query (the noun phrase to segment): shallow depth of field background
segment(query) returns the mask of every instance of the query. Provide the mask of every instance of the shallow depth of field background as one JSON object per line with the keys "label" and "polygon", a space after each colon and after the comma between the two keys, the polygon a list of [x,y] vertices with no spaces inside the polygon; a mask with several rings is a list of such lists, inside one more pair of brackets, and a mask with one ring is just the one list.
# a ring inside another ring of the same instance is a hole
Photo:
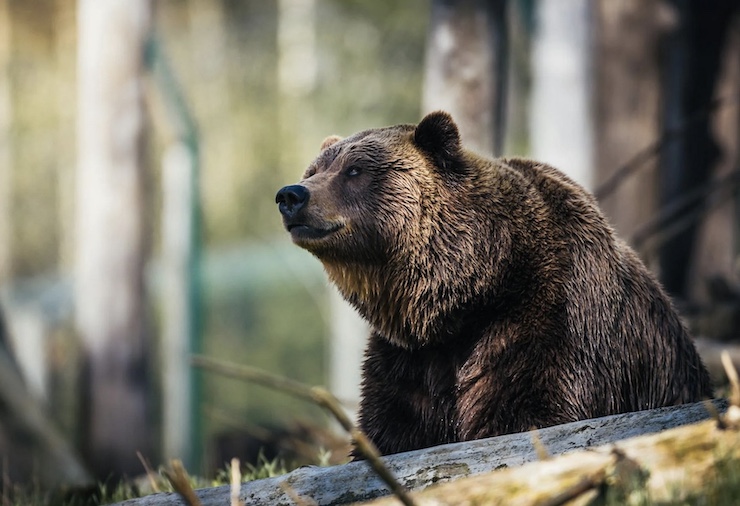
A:
{"label": "shallow depth of field background", "polygon": [[[740,331],[740,287],[737,276],[739,155],[740,22],[734,2],[701,3],[648,0],[642,2],[530,0],[501,1],[507,45],[490,38],[505,58],[492,66],[507,75],[480,78],[472,49],[448,52],[430,49],[468,35],[440,25],[449,13],[448,2],[429,0],[160,0],[150,5],[152,34],[141,71],[145,119],[140,170],[143,192],[136,211],[143,216],[141,319],[147,360],[134,373],[145,377],[148,442],[145,456],[156,466],[167,457],[161,443],[170,430],[161,411],[171,391],[162,377],[164,306],[169,299],[162,227],[167,188],[162,168],[182,129],[170,107],[176,100],[193,123],[198,153],[199,228],[192,246],[198,250],[197,277],[197,351],[216,358],[259,367],[310,384],[329,385],[351,409],[355,406],[358,374],[356,365],[364,331],[332,293],[318,261],[289,242],[273,199],[278,188],[296,182],[326,136],[392,124],[417,122],[425,112],[449,104],[437,68],[457,68],[457,85],[480,94],[480,87],[497,85],[502,108],[490,113],[491,122],[477,128],[475,114],[456,120],[492,139],[475,148],[508,156],[532,156],[560,167],[594,191],[617,229],[667,285],[698,335],[728,341],[736,340]],[[84,373],[88,351],[74,319],[79,300],[81,183],[78,113],[82,109],[78,61],[83,0],[0,0],[0,311],[7,325],[6,350],[20,364],[29,403],[37,404],[85,462],[94,462]],[[193,431],[185,457],[196,474],[211,475],[234,455],[253,462],[259,453],[301,464],[330,451],[331,463],[345,459],[344,438],[316,407],[263,388],[202,374],[197,382],[178,385],[196,402],[184,423]],[[38,466],[34,438],[0,402],[0,452],[20,483]],[[111,460],[109,473],[136,474],[136,469]],[[123,248],[114,229],[104,243],[113,250]],[[138,41],[110,37],[96,44],[134,44]],[[480,1],[458,5],[483,12]],[[132,414],[121,406],[120,418]]]}

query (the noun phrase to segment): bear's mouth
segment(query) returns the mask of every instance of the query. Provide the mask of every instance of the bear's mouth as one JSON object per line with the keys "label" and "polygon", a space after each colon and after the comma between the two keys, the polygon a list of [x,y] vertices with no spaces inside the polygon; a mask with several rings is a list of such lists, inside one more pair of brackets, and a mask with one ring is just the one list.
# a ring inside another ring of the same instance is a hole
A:
{"label": "bear's mouth", "polygon": [[296,241],[317,240],[322,239],[334,233],[343,228],[343,224],[339,222],[328,227],[316,227],[302,223],[286,224],[287,231],[291,234],[292,239]]}

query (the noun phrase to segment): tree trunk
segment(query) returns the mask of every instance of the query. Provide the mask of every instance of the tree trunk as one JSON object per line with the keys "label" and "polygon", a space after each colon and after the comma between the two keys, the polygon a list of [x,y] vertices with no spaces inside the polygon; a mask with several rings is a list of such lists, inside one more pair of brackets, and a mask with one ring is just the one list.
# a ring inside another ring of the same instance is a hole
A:
{"label": "tree trunk", "polygon": [[531,152],[533,158],[555,166],[588,189],[593,190],[593,130],[590,94],[591,88],[591,2],[586,0],[564,2],[548,1],[538,3],[536,15],[537,21],[532,46],[532,89],[530,123]]}
{"label": "tree trunk", "polygon": [[[722,157],[717,135],[713,131],[712,116],[709,112],[716,90],[727,40],[735,13],[738,9],[736,0],[716,0],[710,4],[696,0],[675,3],[676,26],[668,34],[665,41],[666,53],[664,96],[665,103],[664,112],[666,130],[681,130],[679,134],[673,137],[661,154],[661,206],[673,204],[693,190],[706,184],[710,179]],[[661,280],[671,295],[685,299],[690,295],[689,276],[698,245],[697,240],[702,220],[695,220],[660,245]],[[684,219],[702,209],[712,199],[702,198],[676,215],[676,220]],[[725,232],[723,238],[728,250],[732,242]],[[729,271],[735,268],[730,260]],[[737,87],[734,94],[737,101]]]}
{"label": "tree trunk", "polygon": [[436,0],[432,2],[431,20],[428,39],[422,108],[425,112],[441,109],[450,113],[458,124],[463,142],[467,147],[484,155],[500,155],[503,147],[507,64],[506,0],[487,1],[479,0],[463,0],[456,2],[445,0]]}
{"label": "tree trunk", "polygon": [[58,81],[53,85],[56,92],[56,147],[55,170],[58,174],[57,181],[58,208],[57,225],[63,233],[59,233],[58,260],[58,269],[62,272],[69,272],[74,268],[75,252],[75,234],[66,232],[74,229],[75,209],[75,154],[73,150],[63,148],[74,143],[76,133],[70,126],[75,124],[76,109],[70,105],[75,101],[76,86],[75,77],[75,51],[77,46],[76,23],[76,4],[65,0],[55,0],[54,5],[55,14],[54,63]]}
{"label": "tree trunk", "polygon": [[12,50],[12,27],[9,0],[0,0],[0,284],[9,281],[12,269],[12,250],[13,238],[12,219],[13,177],[12,134],[11,130],[12,118],[12,104],[10,74],[10,66]]}
{"label": "tree trunk", "polygon": [[[594,21],[595,25],[594,56],[595,87],[594,92],[595,114],[595,134],[596,186],[613,177],[632,157],[658,139],[661,133],[661,110],[658,47],[660,33],[658,19],[659,2],[655,0],[635,2],[617,2],[602,0],[595,4]],[[628,237],[651,216],[655,208],[657,155],[653,156],[639,167],[639,171],[623,180],[616,190],[600,196],[601,206],[622,237]]]}
{"label": "tree trunk", "polygon": [[81,0],[78,4],[78,144],[76,295],[76,324],[84,349],[82,383],[83,451],[91,466],[101,478],[142,472],[135,451],[151,457],[151,423],[149,409],[148,346],[145,321],[144,267],[146,251],[144,202],[145,164],[144,65],[144,45],[150,30],[152,7],[150,0]]}
{"label": "tree trunk", "polygon": [[[688,283],[688,298],[693,302],[704,304],[715,300],[708,288],[707,279],[720,275],[736,288],[740,285],[740,275],[736,259],[740,253],[740,191],[735,187],[734,192],[735,198],[728,200],[703,218],[697,237]],[[737,104],[740,92],[740,8],[737,8],[725,44],[714,96],[723,99],[722,105],[713,114],[709,128],[715,137],[721,155],[713,173],[713,178],[723,178],[740,168],[740,108]],[[739,330],[733,327],[732,331],[736,336]]]}
{"label": "tree trunk", "polygon": [[162,249],[163,264],[162,269],[162,364],[163,388],[163,452],[166,459],[178,458],[196,470],[200,464],[194,456],[194,446],[201,443],[193,419],[193,371],[189,362],[196,330],[193,324],[193,311],[197,311],[192,302],[194,295],[193,276],[195,219],[192,207],[197,191],[193,174],[196,161],[192,149],[184,142],[175,142],[167,149],[162,163],[163,181]]}

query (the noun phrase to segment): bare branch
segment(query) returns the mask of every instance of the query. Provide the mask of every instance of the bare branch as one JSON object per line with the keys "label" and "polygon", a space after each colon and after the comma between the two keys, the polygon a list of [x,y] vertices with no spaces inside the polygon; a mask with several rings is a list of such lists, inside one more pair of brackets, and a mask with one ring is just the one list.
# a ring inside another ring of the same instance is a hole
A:
{"label": "bare branch", "polygon": [[379,451],[366,435],[356,428],[344,412],[338,400],[328,391],[321,387],[309,387],[299,382],[282,377],[257,368],[234,364],[203,356],[192,356],[191,361],[192,365],[229,377],[255,383],[278,390],[299,398],[313,402],[328,410],[340,424],[352,437],[357,448],[380,478],[386,483],[397,498],[406,506],[413,506],[413,503],[404,487],[397,480],[381,460]]}
{"label": "bare branch", "polygon": [[182,498],[188,506],[201,506],[201,502],[195,493],[190,483],[189,477],[181,461],[176,459],[171,461],[170,465],[170,469],[162,472],[169,481],[174,489]]}

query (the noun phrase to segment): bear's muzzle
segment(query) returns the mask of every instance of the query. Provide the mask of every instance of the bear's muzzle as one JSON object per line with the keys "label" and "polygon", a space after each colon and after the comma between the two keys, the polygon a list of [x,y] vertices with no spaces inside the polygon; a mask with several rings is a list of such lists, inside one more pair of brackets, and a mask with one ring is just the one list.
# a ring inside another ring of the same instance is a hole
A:
{"label": "bear's muzzle", "polygon": [[280,213],[288,220],[293,219],[308,202],[310,194],[307,188],[301,185],[290,185],[282,188],[276,193],[276,202],[278,205]]}

